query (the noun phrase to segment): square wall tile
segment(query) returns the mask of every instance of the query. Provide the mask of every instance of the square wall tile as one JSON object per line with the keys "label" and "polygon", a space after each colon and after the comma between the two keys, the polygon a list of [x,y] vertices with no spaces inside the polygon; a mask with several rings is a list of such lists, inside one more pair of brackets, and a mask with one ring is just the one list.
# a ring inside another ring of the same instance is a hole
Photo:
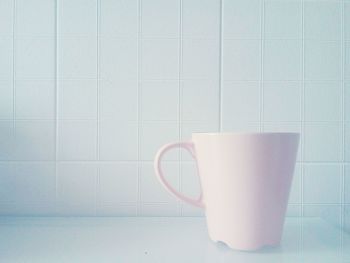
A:
{"label": "square wall tile", "polygon": [[344,36],[345,40],[350,40],[350,2],[345,2],[344,5]]}
{"label": "square wall tile", "polygon": [[295,166],[292,184],[289,196],[289,204],[299,204],[301,201],[301,166],[300,164],[296,164]]}
{"label": "square wall tile", "polygon": [[112,119],[110,120],[135,121],[137,120],[137,111],[138,107],[137,102],[137,94],[138,84],[137,80],[100,80],[99,95],[99,118],[102,120]]}
{"label": "square wall tile", "polygon": [[12,204],[0,204],[0,214],[3,216],[27,216],[32,217],[39,216],[43,217],[48,216],[55,216],[56,214],[55,207],[55,203],[54,201],[52,202],[43,203],[31,204],[24,203],[22,204],[16,204],[15,206]]}
{"label": "square wall tile", "polygon": [[219,121],[219,81],[193,80],[184,80],[182,84],[182,120],[189,121]]}
{"label": "square wall tile", "polygon": [[342,117],[342,97],[341,82],[305,82],[305,121],[340,121]]}
{"label": "square wall tile", "polygon": [[195,162],[185,162],[187,163],[182,163],[181,168],[181,192],[186,196],[194,199],[198,199],[201,193],[201,189],[199,175],[197,170],[197,166]]}
{"label": "square wall tile", "polygon": [[14,206],[28,204],[32,204],[49,203],[54,204],[55,196],[55,167],[53,162],[17,162],[15,163],[4,163],[0,164],[0,183],[2,187],[0,189],[0,197],[3,203],[10,203]]}
{"label": "square wall tile", "polygon": [[133,217],[137,216],[137,203],[131,203],[133,204],[125,203],[112,203],[114,204],[107,203],[103,203],[101,204],[97,204],[97,208],[96,215],[99,216],[105,216],[103,217],[112,216],[112,217],[119,216],[128,216]]}
{"label": "square wall tile", "polygon": [[287,217],[301,217],[301,205],[299,204],[288,204],[286,214]]}
{"label": "square wall tile", "polygon": [[99,166],[99,174],[98,195],[98,199],[99,203],[107,203],[109,204],[125,202],[137,202],[138,190],[138,166],[136,162],[132,163],[132,162],[119,162],[115,163],[101,163]]}
{"label": "square wall tile", "polygon": [[342,134],[341,123],[337,122],[333,123],[305,123],[304,139],[304,161],[318,161],[333,162],[340,161],[342,157]]}
{"label": "square wall tile", "polygon": [[301,53],[302,49],[301,46],[302,42],[299,40],[265,40],[264,49],[264,60],[263,64],[264,68],[264,80],[301,80]]}
{"label": "square wall tile", "polygon": [[278,121],[280,122],[269,122],[263,123],[263,131],[266,132],[292,132],[299,133],[300,135],[298,151],[297,156],[297,161],[300,161],[301,159],[301,146],[303,142],[303,137],[301,131],[301,122],[282,122]]}
{"label": "square wall tile", "polygon": [[13,0],[2,0],[0,3],[0,35],[3,36],[9,36],[13,34],[13,20],[14,22],[13,16],[14,12],[13,11],[14,7],[14,3]]}
{"label": "square wall tile", "polygon": [[75,79],[73,80],[63,80],[59,81],[58,116],[59,119],[68,120],[78,120],[76,119],[85,120],[92,120],[97,119],[97,80],[91,79]]}
{"label": "square wall tile", "polygon": [[16,83],[16,119],[55,119],[55,82],[52,80],[17,80]]}
{"label": "square wall tile", "polygon": [[141,13],[142,21],[142,36],[152,36],[173,37],[177,37],[179,34],[180,7],[180,0],[150,0],[142,2],[142,15]]}
{"label": "square wall tile", "polygon": [[[340,226],[341,218],[341,206],[339,205],[330,205],[324,204],[326,205],[304,205],[303,208],[304,209],[303,213],[305,217],[315,217],[320,218],[328,223],[330,223],[336,226]],[[333,241],[328,241],[335,245],[335,247],[337,243],[340,250],[341,241],[341,237],[340,232],[333,236],[336,239]],[[314,242],[306,241],[307,243],[305,244],[310,244],[310,245]]]}
{"label": "square wall tile", "polygon": [[179,81],[144,81],[141,87],[142,93],[141,97],[142,103],[141,101],[142,120],[178,120],[179,110]]}
{"label": "square wall tile", "polygon": [[350,122],[345,122],[345,143],[344,145],[345,149],[344,154],[345,152],[345,161],[350,161]]}
{"label": "square wall tile", "polygon": [[142,73],[142,77],[144,80],[157,79],[177,79],[179,75],[179,43],[178,39],[142,39],[142,63],[141,67]]}
{"label": "square wall tile", "polygon": [[344,79],[349,80],[350,80],[350,41],[344,43],[345,54],[344,63]]}
{"label": "square wall tile", "polygon": [[219,79],[219,43],[217,40],[197,39],[183,39],[183,50],[182,73],[184,79]]}
{"label": "square wall tile", "polygon": [[0,80],[0,119],[12,119],[13,117],[13,84],[12,80]]}
{"label": "square wall tile", "polygon": [[[341,203],[341,193],[342,169],[341,165],[330,165],[326,164],[308,165],[308,164],[304,166],[304,202],[310,204]],[[317,185],[317,187],[314,186]]]}
{"label": "square wall tile", "polygon": [[251,0],[249,1],[224,1],[223,20],[223,32],[224,38],[247,38],[249,39],[260,38],[261,18],[261,1],[257,0]]}
{"label": "square wall tile", "polygon": [[350,121],[350,82],[346,82],[345,84],[344,82],[344,101],[345,103],[344,107],[345,113],[344,111],[345,117],[345,121]]}
{"label": "square wall tile", "polygon": [[15,148],[16,144],[15,135],[15,129],[14,122],[12,121],[0,121],[0,150],[1,148],[0,155],[0,159],[1,161],[12,160],[15,158]]}
{"label": "square wall tile", "polygon": [[17,194],[14,194],[14,192],[17,188],[16,183],[18,184],[22,182],[17,182],[16,173],[16,164],[13,162],[1,162],[0,165],[0,183],[2,187],[0,189],[0,197],[3,203],[12,203],[16,201],[16,198],[18,198]]}
{"label": "square wall tile", "polygon": [[265,19],[264,23],[265,27],[264,31],[265,35],[265,38],[287,38],[292,39],[301,38],[302,22],[302,4],[298,1],[265,1],[265,13],[264,15]]}
{"label": "square wall tile", "polygon": [[138,64],[137,57],[138,51],[136,38],[125,38],[105,37],[101,37],[100,40],[100,78],[108,80],[117,79],[137,79],[137,72]]}
{"label": "square wall tile", "polygon": [[58,60],[59,74],[59,78],[67,79],[74,78],[97,78],[97,44],[96,38],[92,37],[61,37],[59,40],[59,53]]}
{"label": "square wall tile", "polygon": [[184,202],[182,202],[181,205],[181,216],[187,217],[185,216],[192,217],[204,217],[205,215],[205,213],[203,209],[186,203]]}
{"label": "square wall tile", "polygon": [[348,204],[350,204],[350,164],[346,164],[348,165],[345,165],[345,169],[344,188],[344,202]]}
{"label": "square wall tile", "polygon": [[305,80],[340,80],[341,76],[341,55],[340,42],[333,42],[305,40]]}
{"label": "square wall tile", "polygon": [[78,160],[95,160],[97,151],[97,125],[96,121],[80,121],[76,120],[74,121],[59,121],[58,126],[58,159],[63,161]]}
{"label": "square wall tile", "polygon": [[194,122],[196,121],[190,122],[186,121],[181,124],[181,140],[190,140],[192,137],[192,133],[205,132],[219,132],[219,123],[218,121],[212,122],[207,121],[199,122]]}
{"label": "square wall tile", "polygon": [[183,37],[219,37],[220,27],[220,0],[183,0],[182,6],[183,26]]}
{"label": "square wall tile", "polygon": [[27,37],[25,38],[17,38],[16,41],[15,68],[16,72],[16,78],[47,79],[54,79],[55,75],[55,39],[52,37]]}
{"label": "square wall tile", "polygon": [[[179,201],[167,191],[160,183],[154,172],[154,168],[152,163],[142,163],[141,170],[141,183],[140,181],[141,187],[141,198],[142,202],[147,203],[166,203],[175,204]],[[162,166],[165,177],[174,189],[179,190],[179,167],[178,163],[174,162],[163,162]]]}
{"label": "square wall tile", "polygon": [[148,217],[161,216],[172,217],[180,216],[179,205],[178,203],[144,203],[142,204],[141,205],[140,216]]}
{"label": "square wall tile", "polygon": [[13,50],[13,39],[10,37],[0,37],[0,79],[12,79],[13,77],[13,55],[14,57]]}
{"label": "square wall tile", "polygon": [[224,122],[222,125],[222,131],[225,132],[259,132],[261,131],[260,124],[259,122],[239,121],[235,121],[233,120],[229,122]]}
{"label": "square wall tile", "polygon": [[71,207],[73,205],[85,205],[90,207],[94,207],[96,202],[96,186],[98,170],[97,169],[97,165],[94,163],[81,163],[77,162],[75,163],[58,163],[57,168],[57,201],[59,205]]}
{"label": "square wall tile", "polygon": [[59,26],[59,34],[65,36],[96,36],[97,32],[97,0],[60,0],[58,3],[58,10],[59,18],[58,16]]}
{"label": "square wall tile", "polygon": [[55,207],[55,216],[64,217],[70,216],[83,217],[89,217],[96,216],[97,212],[96,210],[96,206],[94,203],[93,205],[88,202],[86,202],[78,204],[71,203],[57,202],[56,206]]}
{"label": "square wall tile", "polygon": [[304,14],[305,12],[305,22],[304,20],[305,28],[305,39],[317,39],[336,40],[340,39],[341,35],[341,3],[337,1],[305,1]]}
{"label": "square wall tile", "polygon": [[16,121],[15,134],[15,160],[28,160],[32,161],[41,160],[55,160],[55,121],[39,121]]}
{"label": "square wall tile", "polygon": [[118,1],[100,0],[100,34],[104,36],[111,36],[132,37],[136,37],[138,30],[138,0]]}
{"label": "square wall tile", "polygon": [[16,191],[16,195],[18,194],[23,201],[19,203],[31,203],[35,204],[42,203],[53,203],[55,199],[55,193],[56,185],[55,166],[53,162],[27,162],[21,163],[16,163],[15,173],[17,178],[17,182],[22,185],[21,190],[17,189],[11,189]]}
{"label": "square wall tile", "polygon": [[260,67],[261,65],[260,60],[261,52],[260,45],[260,40],[224,40],[223,47],[223,80],[260,80],[261,71]]}
{"label": "square wall tile", "polygon": [[264,121],[301,121],[301,82],[264,82],[263,91],[264,100],[263,109],[263,117]]}
{"label": "square wall tile", "polygon": [[223,106],[222,104],[223,113],[222,111],[223,116],[222,120],[225,125],[229,123],[244,122],[258,122],[260,118],[260,84],[257,82],[224,82],[223,87]]}
{"label": "square wall tile", "polygon": [[[349,231],[350,229],[350,205],[344,205],[344,217],[343,228],[345,231]],[[350,240],[345,240],[344,243],[344,244],[347,248],[350,244]]]}
{"label": "square wall tile", "polygon": [[114,121],[100,121],[99,144],[100,160],[137,160],[138,154],[138,130],[137,123],[126,123]]}
{"label": "square wall tile", "polygon": [[264,132],[292,132],[301,133],[301,122],[284,122],[276,121],[274,122],[269,122],[263,123],[263,128]]}
{"label": "square wall tile", "polygon": [[16,35],[39,36],[51,36],[55,35],[56,29],[55,23],[56,9],[56,4],[54,0],[35,0],[31,1],[21,0],[16,0],[16,12],[15,33]]}
{"label": "square wall tile", "polygon": [[[140,147],[141,153],[141,160],[153,161],[156,154],[160,147],[167,143],[179,141],[179,128],[177,123],[173,122],[156,122],[152,123],[150,122],[148,123],[143,123],[141,129],[141,143]],[[179,152],[177,149],[173,149],[173,150],[169,152],[164,156],[164,160],[178,160],[178,156]]]}
{"label": "square wall tile", "polygon": [[[181,192],[186,196],[190,197],[194,199],[198,199],[201,193],[200,184],[199,178],[196,166],[194,162],[190,162],[192,163],[183,163],[181,167]],[[203,209],[199,209],[198,207],[195,207],[184,202],[181,202],[182,211],[182,215],[185,216],[201,216],[205,215]]]}

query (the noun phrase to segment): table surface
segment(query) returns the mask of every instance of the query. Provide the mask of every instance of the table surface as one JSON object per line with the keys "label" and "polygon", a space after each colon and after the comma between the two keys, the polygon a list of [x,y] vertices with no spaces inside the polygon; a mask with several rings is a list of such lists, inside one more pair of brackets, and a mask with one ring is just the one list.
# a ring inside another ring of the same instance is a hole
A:
{"label": "table surface", "polygon": [[319,218],[286,218],[283,240],[280,246],[275,248],[268,248],[255,252],[245,252],[232,250],[223,244],[212,242],[208,237],[204,218],[197,217],[173,218],[162,217],[144,218],[131,217],[89,218],[77,218],[23,217],[19,218],[7,217],[0,217],[0,262],[76,262],[150,262],[154,263],[175,262],[243,262],[247,263],[256,262],[294,262],[331,262],[350,262],[350,236]]}

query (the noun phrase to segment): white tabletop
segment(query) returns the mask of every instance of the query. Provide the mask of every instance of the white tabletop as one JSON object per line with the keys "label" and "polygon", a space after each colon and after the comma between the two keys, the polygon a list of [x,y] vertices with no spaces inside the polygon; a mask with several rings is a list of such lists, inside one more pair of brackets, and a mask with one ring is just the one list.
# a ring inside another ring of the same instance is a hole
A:
{"label": "white tabletop", "polygon": [[282,246],[251,253],[231,250],[224,245],[215,243],[208,239],[204,218],[62,218],[21,218],[1,217],[0,222],[0,262],[46,262],[129,262],[150,262],[154,263],[177,262],[243,262],[247,263],[256,262],[294,262],[350,262],[350,236],[320,219],[316,218],[303,219],[295,218],[286,219]]}

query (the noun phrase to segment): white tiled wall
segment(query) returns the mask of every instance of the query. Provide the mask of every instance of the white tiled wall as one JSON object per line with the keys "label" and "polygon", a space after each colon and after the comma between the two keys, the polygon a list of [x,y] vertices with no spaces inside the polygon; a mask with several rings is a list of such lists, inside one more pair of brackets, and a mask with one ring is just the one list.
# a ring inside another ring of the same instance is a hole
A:
{"label": "white tiled wall", "polygon": [[[163,143],[189,138],[192,131],[295,131],[303,133],[288,211],[289,215],[320,215],[324,211],[331,211],[341,222],[349,218],[342,215],[350,201],[350,26],[350,1],[343,0],[126,0],[0,0],[0,215],[201,215],[202,211],[177,201],[163,190],[153,174],[152,162],[155,152]],[[199,192],[198,180],[189,155],[181,151],[175,151],[167,156],[165,167],[169,178],[174,187],[192,196]]]}

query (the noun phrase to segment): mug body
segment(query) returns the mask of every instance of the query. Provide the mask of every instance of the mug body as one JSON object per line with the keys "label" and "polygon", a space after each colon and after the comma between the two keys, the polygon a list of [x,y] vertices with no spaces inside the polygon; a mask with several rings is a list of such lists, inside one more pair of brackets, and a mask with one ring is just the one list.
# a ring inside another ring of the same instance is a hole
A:
{"label": "mug body", "polygon": [[295,133],[193,133],[192,140],[197,161],[202,191],[202,201],[204,205],[209,235],[213,241],[222,241],[232,248],[243,250],[254,250],[266,246],[274,246],[280,243],[284,221],[299,142],[299,134]]}

